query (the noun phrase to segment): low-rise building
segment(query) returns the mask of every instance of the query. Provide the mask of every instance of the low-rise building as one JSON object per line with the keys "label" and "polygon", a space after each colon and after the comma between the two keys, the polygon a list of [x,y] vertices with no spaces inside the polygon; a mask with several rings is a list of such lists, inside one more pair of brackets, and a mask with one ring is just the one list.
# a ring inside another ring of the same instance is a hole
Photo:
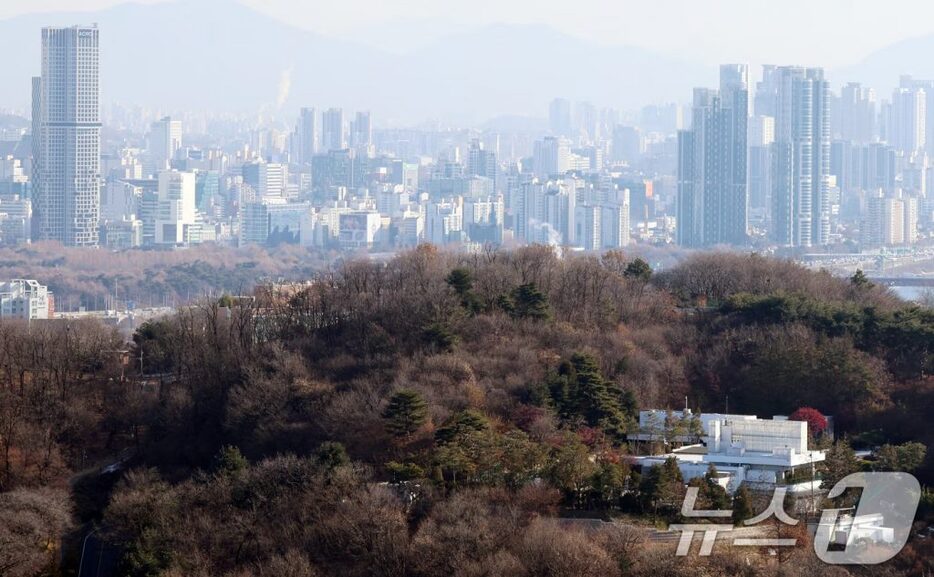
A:
{"label": "low-rise building", "polygon": [[[815,490],[819,485],[814,473],[815,465],[826,458],[824,451],[809,450],[807,423],[802,421],[791,421],[784,417],[761,419],[752,415],[710,414],[694,414],[687,409],[683,411],[640,411],[640,431],[632,439],[651,442],[660,441],[665,449],[658,454],[636,458],[637,463],[643,466],[656,466],[672,456],[676,459],[685,481],[704,476],[711,464],[720,472],[721,483],[731,494],[744,482],[755,488],[767,489],[779,485],[788,486],[791,492]],[[678,442],[687,443],[679,448],[671,448]]]}
{"label": "low-rise building", "polygon": [[42,285],[37,280],[15,279],[8,282],[0,283],[0,318],[7,318],[28,320],[47,319],[54,317],[54,301],[53,296],[46,286]]}

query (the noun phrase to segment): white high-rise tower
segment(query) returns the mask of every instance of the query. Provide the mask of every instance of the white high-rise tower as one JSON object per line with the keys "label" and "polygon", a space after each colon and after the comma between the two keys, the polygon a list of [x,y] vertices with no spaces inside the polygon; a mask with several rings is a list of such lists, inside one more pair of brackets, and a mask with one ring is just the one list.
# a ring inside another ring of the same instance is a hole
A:
{"label": "white high-rise tower", "polygon": [[37,130],[37,181],[34,193],[34,238],[38,240],[56,240],[70,246],[96,246],[98,242],[98,224],[100,208],[100,142],[99,31],[94,27],[42,28],[42,76],[33,91],[33,108],[40,116],[33,122]]}

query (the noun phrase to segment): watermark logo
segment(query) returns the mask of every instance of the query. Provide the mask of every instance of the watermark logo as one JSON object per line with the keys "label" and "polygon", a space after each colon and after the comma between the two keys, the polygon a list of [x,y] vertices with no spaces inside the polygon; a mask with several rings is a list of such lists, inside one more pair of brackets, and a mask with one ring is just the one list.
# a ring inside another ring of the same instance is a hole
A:
{"label": "watermark logo", "polygon": [[[840,497],[849,489],[862,490],[856,509],[823,509],[814,534],[813,545],[818,558],[829,564],[841,565],[854,564],[869,565],[882,563],[894,557],[906,544],[920,499],[921,489],[917,479],[908,473],[854,473],[839,481],[827,495],[828,500]],[[737,529],[733,523],[687,523],[670,525],[669,529],[681,532],[676,553],[679,557],[688,555],[695,533],[703,534],[699,552],[700,556],[709,556],[719,534]],[[753,527],[773,517],[782,524],[794,526],[800,523],[784,510],[787,487],[776,487],[767,508],[760,514],[743,522],[744,526]],[[731,518],[732,510],[696,510],[695,506],[699,492],[698,488],[689,486],[680,512],[684,518]],[[734,537],[732,545],[742,547],[794,547],[797,543],[797,538],[764,538]]]}
{"label": "watermark logo", "polygon": [[915,477],[907,473],[854,473],[840,480],[828,493],[828,498],[840,497],[847,489],[862,489],[856,510],[852,512],[839,509],[823,509],[814,541],[815,552],[820,559],[829,564],[880,564],[892,558],[906,545],[921,496],[920,484]]}

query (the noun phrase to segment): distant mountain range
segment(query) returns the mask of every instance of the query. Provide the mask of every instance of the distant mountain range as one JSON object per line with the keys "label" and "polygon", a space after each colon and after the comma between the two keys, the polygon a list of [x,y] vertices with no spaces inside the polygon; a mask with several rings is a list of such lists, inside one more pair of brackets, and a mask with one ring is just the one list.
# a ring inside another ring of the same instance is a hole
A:
{"label": "distant mountain range", "polygon": [[556,96],[592,101],[598,105],[635,108],[645,103],[689,99],[692,85],[716,84],[716,70],[636,48],[592,44],[540,26],[498,25],[446,37],[399,56],[347,39],[329,38],[273,19],[231,0],[181,0],[150,5],[126,4],[96,12],[27,15],[0,22],[0,53],[4,53],[4,82],[0,83],[0,105],[24,107],[28,105],[30,76],[40,73],[40,30],[41,26],[98,23],[101,28],[103,100],[135,103],[167,110],[188,109],[256,110],[264,106],[292,111],[301,106],[342,106],[349,110],[368,108],[381,118],[403,122],[433,119],[478,123],[496,115],[545,116],[548,101]]}
{"label": "distant mountain range", "polygon": [[[544,118],[549,100],[556,96],[633,110],[645,104],[690,100],[693,86],[717,86],[717,67],[684,61],[636,47],[601,45],[574,38],[543,26],[497,25],[443,37],[399,56],[347,38],[326,37],[263,15],[233,0],[180,0],[156,5],[125,4],[97,12],[36,14],[0,21],[0,53],[5,54],[0,92],[0,106],[29,107],[29,77],[39,73],[40,31],[41,26],[98,23],[102,30],[102,86],[104,103],[116,101],[143,105],[162,110],[209,109],[232,111],[272,110],[292,114],[301,106],[341,106],[348,110],[371,109],[380,122],[410,123],[430,119],[479,124],[495,116]],[[859,64],[829,73],[834,84],[859,80],[887,95],[903,72],[934,79],[934,35],[902,42],[874,53]]]}
{"label": "distant mountain range", "polygon": [[833,71],[832,79],[840,84],[851,81],[858,82],[876,89],[878,98],[890,98],[892,89],[898,85],[900,75],[908,74],[920,79],[934,79],[934,34],[901,41],[879,50],[871,54],[856,65]]}

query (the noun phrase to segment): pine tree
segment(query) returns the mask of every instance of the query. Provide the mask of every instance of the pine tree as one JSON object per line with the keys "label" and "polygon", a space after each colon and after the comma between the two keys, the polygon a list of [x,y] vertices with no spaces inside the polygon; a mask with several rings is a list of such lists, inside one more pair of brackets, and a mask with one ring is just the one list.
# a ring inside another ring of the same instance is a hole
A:
{"label": "pine tree", "polygon": [[588,425],[600,427],[609,434],[621,437],[629,430],[635,411],[635,401],[630,392],[623,393],[612,383],[603,378],[595,359],[588,355],[576,354],[571,357],[570,365],[573,370],[569,376],[568,400],[572,408],[571,412],[584,418]]}
{"label": "pine tree", "polygon": [[249,462],[242,454],[239,448],[235,446],[224,446],[215,458],[215,472],[221,475],[235,475],[249,467]]}
{"label": "pine tree", "polygon": [[463,268],[454,268],[445,279],[447,284],[453,288],[461,300],[461,305],[471,314],[479,313],[481,308],[479,300],[473,291],[473,279],[472,274],[469,269]]}
{"label": "pine tree", "polygon": [[653,272],[649,264],[644,260],[640,258],[636,258],[627,265],[623,273],[625,277],[635,280],[639,280],[645,282],[649,280]]}
{"label": "pine tree", "polygon": [[391,398],[382,416],[386,419],[386,429],[396,437],[409,437],[425,423],[428,415],[427,404],[420,394],[416,391],[408,389],[403,389],[394,394]]}
{"label": "pine tree", "polygon": [[489,423],[485,416],[478,412],[473,410],[466,410],[455,414],[446,421],[437,431],[435,435],[437,443],[443,445],[450,442],[463,433],[486,431],[489,427]]}
{"label": "pine tree", "polygon": [[824,470],[822,488],[828,491],[833,488],[836,483],[847,476],[859,470],[859,464],[853,450],[846,439],[836,441],[827,453],[823,466]]}
{"label": "pine tree", "polygon": [[719,475],[715,465],[711,462],[704,477],[704,482],[700,492],[701,492],[706,508],[713,510],[728,510],[730,507],[730,498],[726,491],[718,482]]}
{"label": "pine tree", "polygon": [[643,477],[641,491],[643,495],[653,507],[655,515],[660,508],[669,512],[678,510],[681,506],[685,493],[683,477],[675,457],[669,457],[662,465],[653,466]]}
{"label": "pine tree", "polygon": [[738,489],[734,497],[733,504],[733,510],[732,519],[735,525],[754,517],[753,502],[752,496],[744,482]]}
{"label": "pine tree", "polygon": [[515,288],[510,294],[508,301],[510,307],[507,311],[513,317],[519,319],[548,320],[551,316],[551,311],[546,296],[538,289],[534,283],[527,283]]}
{"label": "pine tree", "polygon": [[317,462],[328,471],[332,471],[337,468],[350,463],[350,459],[343,444],[336,442],[326,441],[319,446],[315,452]]}
{"label": "pine tree", "polygon": [[873,287],[874,285],[868,278],[865,274],[861,269],[857,269],[855,273],[851,276],[850,281],[852,285],[858,289],[868,289]]}

